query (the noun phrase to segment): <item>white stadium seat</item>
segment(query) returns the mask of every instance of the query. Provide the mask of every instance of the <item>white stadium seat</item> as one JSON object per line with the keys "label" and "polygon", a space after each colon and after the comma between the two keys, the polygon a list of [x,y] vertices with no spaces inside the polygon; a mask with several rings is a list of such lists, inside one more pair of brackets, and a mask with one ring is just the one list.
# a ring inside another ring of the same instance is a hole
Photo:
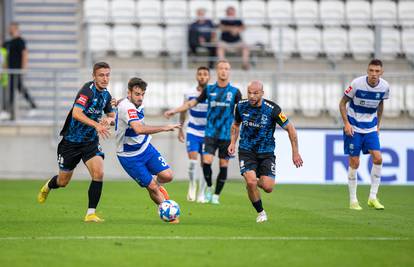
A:
{"label": "white stadium seat", "polygon": [[271,25],[287,25],[292,23],[293,13],[293,11],[292,2],[287,0],[269,0],[267,4],[267,16]]}
{"label": "white stadium seat", "polygon": [[346,6],[345,4],[346,11],[346,15],[348,24],[354,26],[358,25],[359,26],[365,26],[371,23],[371,6],[369,2],[364,0],[353,0],[351,1],[346,1]]}
{"label": "white stadium seat", "polygon": [[115,25],[112,32],[113,47],[118,56],[124,58],[132,56],[133,52],[137,50],[137,30],[134,26],[130,25]]}
{"label": "white stadium seat", "polygon": [[199,8],[205,9],[206,13],[205,17],[208,18],[212,19],[213,17],[213,2],[210,0],[198,0],[196,1],[191,1],[189,2],[190,16],[192,19],[196,18],[196,13]]}
{"label": "white stadium seat", "polygon": [[161,2],[158,0],[153,0],[149,1],[145,0],[138,0],[136,6],[136,11],[139,23],[148,24],[159,24],[161,21],[161,15],[162,11],[161,6]]}
{"label": "white stadium seat", "polygon": [[168,81],[166,90],[167,96],[167,102],[168,108],[173,108],[182,105],[184,98],[184,94],[194,85],[190,82],[186,81],[181,81],[176,78],[175,79],[173,78],[174,79]]}
{"label": "white stadium seat", "polygon": [[109,50],[111,49],[111,30],[109,26],[105,25],[89,25],[88,29],[88,33],[89,49],[92,52],[99,55],[104,54]]}
{"label": "white stadium seat", "polygon": [[324,52],[327,54],[328,58],[339,59],[344,57],[344,54],[348,52],[348,35],[346,30],[342,28],[338,28],[334,27],[336,28],[325,28],[322,33],[323,45]]}
{"label": "white stadium seat", "polygon": [[414,26],[414,2],[410,0],[405,0],[407,1],[401,0],[400,0],[398,6],[398,12],[399,22],[401,25],[408,26]]}
{"label": "white stadium seat", "polygon": [[141,26],[138,31],[139,47],[145,57],[154,57],[164,50],[164,33],[163,29],[159,26]]}
{"label": "white stadium seat", "polygon": [[343,1],[335,0],[331,0],[333,1],[321,1],[319,7],[319,12],[321,21],[323,25],[338,26],[342,24],[344,24],[345,12],[345,6]]}
{"label": "white stadium seat", "polygon": [[280,81],[277,83],[276,96],[272,99],[274,99],[276,103],[280,106],[286,115],[291,115],[299,108],[298,105],[298,89],[295,83],[291,81]]}
{"label": "white stadium seat", "polygon": [[414,28],[403,28],[402,33],[402,45],[403,51],[409,59],[414,59]]}
{"label": "white stadium seat", "polygon": [[271,45],[273,52],[277,54],[278,53],[280,52],[280,41],[282,41],[282,49],[283,57],[286,58],[290,57],[290,54],[297,51],[296,44],[296,35],[295,31],[291,28],[287,27],[281,27],[282,31],[282,40],[280,37],[280,28],[278,27],[273,27],[271,30]]}
{"label": "white stadium seat", "polygon": [[171,25],[172,24],[187,24],[191,22],[188,19],[188,10],[187,1],[183,0],[169,0],[163,2],[163,10],[164,22]]}
{"label": "white stadium seat", "polygon": [[309,25],[316,24],[318,21],[318,4],[316,1],[310,0],[296,0],[293,4],[293,12],[295,20],[298,25]]}
{"label": "white stadium seat", "polygon": [[394,81],[386,79],[391,83],[390,90],[390,92],[389,99],[385,100],[384,103],[384,111],[383,113],[384,117],[393,118],[398,118],[403,110],[405,110],[404,88],[403,84],[399,83],[398,81]]}
{"label": "white stadium seat", "polygon": [[236,17],[241,17],[240,10],[239,1],[235,0],[221,0],[215,2],[215,8],[214,17],[217,21],[221,19],[226,17],[226,9],[231,6],[235,8],[236,12]]}
{"label": "white stadium seat", "polygon": [[132,23],[135,21],[135,1],[131,0],[112,0],[111,5],[111,17],[113,22],[117,23],[121,22]]}
{"label": "white stadium seat", "polygon": [[159,81],[161,80],[154,77],[155,78],[148,77],[150,78],[144,78],[147,82],[148,84],[144,102],[145,108],[149,108],[146,110],[146,114],[148,114],[148,110],[154,110],[155,114],[158,115],[159,113],[159,109],[166,106],[165,104],[167,101],[166,90],[166,86],[164,81]]}
{"label": "white stadium seat", "polygon": [[305,27],[301,28],[298,28],[296,33],[297,37],[296,36],[298,51],[301,54],[302,58],[311,60],[317,58],[318,54],[321,52],[322,44],[322,37],[321,30],[318,29],[313,27]]}
{"label": "white stadium seat", "polygon": [[339,117],[339,104],[340,100],[344,94],[344,89],[342,83],[338,81],[326,81],[324,84],[324,90],[325,108],[332,117]]}
{"label": "white stadium seat", "polygon": [[244,33],[243,34],[243,39],[246,44],[252,47],[253,46],[260,46],[266,49],[270,48],[270,38],[268,29],[264,27],[256,26],[250,26],[252,27],[247,27]]}
{"label": "white stadium seat", "polygon": [[166,51],[170,54],[177,54],[181,53],[186,46],[187,44],[187,40],[186,36],[187,27],[183,25],[184,26],[170,26],[165,29],[165,39]]}
{"label": "white stadium seat", "polygon": [[355,59],[360,60],[365,60],[370,58],[372,53],[374,53],[374,35],[373,31],[367,28],[351,28],[348,35],[349,44],[350,50],[353,54]]}
{"label": "white stadium seat", "polygon": [[382,28],[381,31],[381,58],[387,60],[395,59],[401,51],[401,38],[400,33],[397,29],[391,28]]}
{"label": "white stadium seat", "polygon": [[88,22],[97,22],[102,23],[107,21],[108,20],[109,10],[109,4],[108,0],[85,0],[83,4],[84,19]]}
{"label": "white stadium seat", "polygon": [[410,116],[414,118],[414,82],[413,80],[410,84],[409,82],[405,88],[405,100],[406,108],[408,111]]}
{"label": "white stadium seat", "polygon": [[299,84],[298,90],[299,100],[299,105],[302,112],[304,116],[311,117],[315,117],[320,115],[324,108],[324,89],[323,84],[319,82],[314,82],[304,81]]}
{"label": "white stadium seat", "polygon": [[266,23],[266,5],[264,1],[260,0],[251,0],[249,1],[242,1],[241,4],[241,13],[243,21],[246,25],[258,25]]}
{"label": "white stadium seat", "polygon": [[374,21],[375,24],[388,25],[388,26],[395,25],[397,22],[397,6],[395,2],[393,1],[386,0],[378,1],[378,0],[372,2],[372,17]]}

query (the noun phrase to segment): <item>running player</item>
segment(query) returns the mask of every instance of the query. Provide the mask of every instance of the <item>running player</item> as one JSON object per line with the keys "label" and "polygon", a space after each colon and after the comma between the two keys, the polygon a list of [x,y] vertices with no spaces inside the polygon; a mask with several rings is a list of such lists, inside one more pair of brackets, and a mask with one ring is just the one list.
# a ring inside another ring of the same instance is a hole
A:
{"label": "running player", "polygon": [[[186,102],[180,107],[166,111],[164,115],[168,118],[177,113],[186,111],[194,106],[207,100],[208,105],[207,116],[207,122],[205,132],[203,155],[203,172],[207,185],[206,196],[205,194],[206,201],[215,204],[219,204],[219,196],[224,186],[227,176],[227,169],[230,156],[228,153],[227,148],[230,143],[230,130],[232,122],[234,118],[234,108],[236,104],[242,98],[240,90],[229,83],[231,64],[226,60],[219,60],[216,65],[217,81],[214,85],[208,85],[199,97]],[[217,181],[214,195],[212,195],[212,172],[211,165],[217,149],[218,151],[220,171],[217,177]]]}
{"label": "running player", "polygon": [[235,112],[235,119],[231,129],[231,142],[228,148],[229,154],[234,155],[236,143],[240,131],[239,154],[240,173],[244,176],[247,186],[246,186],[249,198],[258,214],[256,222],[260,223],[268,220],[267,215],[263,207],[260,194],[258,187],[262,188],[267,193],[271,193],[275,184],[275,155],[274,157],[275,145],[274,133],[277,123],[288,132],[292,150],[292,158],[293,164],[297,167],[302,167],[303,161],[299,153],[297,136],[295,128],[283,113],[278,105],[268,100],[263,98],[263,84],[259,81],[252,81],[248,86],[248,99],[240,101],[237,105]]}
{"label": "running player", "polygon": [[[378,210],[383,210],[384,207],[377,198],[377,194],[380,183],[382,164],[382,157],[380,149],[379,135],[380,126],[384,105],[383,100],[389,98],[389,86],[388,82],[381,78],[383,72],[383,65],[381,61],[377,59],[372,59],[368,65],[367,74],[357,78],[352,81],[350,86],[346,89],[339,105],[340,112],[344,123],[344,153],[349,155],[348,182],[350,201],[350,209],[355,210],[362,210],[357,198],[357,170],[359,166],[359,158],[361,150],[365,154],[371,154],[373,161],[373,165],[371,171],[371,187],[367,205]],[[347,102],[350,102],[347,108]]]}
{"label": "running player", "polygon": [[[56,189],[60,187],[64,187],[69,183],[75,168],[81,159],[88,169],[92,179],[88,192],[89,201],[87,213],[84,219],[85,222],[101,222],[104,220],[96,215],[96,208],[101,196],[103,180],[103,166],[104,154],[101,148],[98,135],[105,138],[110,135],[108,127],[113,122],[115,114],[112,110],[110,93],[106,89],[110,79],[110,66],[104,62],[99,62],[94,65],[93,70],[93,76],[94,80],[86,83],[78,93],[76,97],[75,102],[67,117],[63,128],[60,134],[63,138],[59,144],[57,150],[59,173],[49,180],[41,189],[38,195],[38,203],[44,203],[51,189]],[[103,112],[108,116],[100,122]]]}
{"label": "running player", "polygon": [[[201,165],[202,167],[202,148],[204,140],[204,133],[206,124],[207,108],[208,106],[206,101],[198,104],[189,110],[189,121],[187,128],[186,142],[189,161],[188,171],[189,177],[189,187],[187,197],[187,201],[195,201],[197,196],[197,202],[204,203],[204,195],[206,184],[205,179],[196,175],[196,171],[198,154],[200,154]],[[202,93],[210,78],[209,68],[202,66],[197,69],[196,78],[198,84],[196,88],[194,88],[185,94],[184,101],[189,101],[198,97]],[[181,143],[185,141],[183,128],[179,130],[178,138]],[[186,112],[180,112],[180,121],[181,125],[184,125],[186,118]],[[198,181],[198,195],[197,192],[197,179]]]}
{"label": "running player", "polygon": [[[169,199],[168,194],[162,186],[162,184],[172,181],[173,177],[172,171],[165,160],[155,148],[150,144],[151,135],[156,133],[170,131],[181,128],[181,124],[173,124],[162,126],[151,126],[144,124],[144,112],[143,101],[147,86],[146,82],[139,78],[134,77],[129,80],[128,85],[128,97],[120,101],[117,107],[117,113],[115,125],[117,145],[117,155],[120,163],[124,169],[141,187],[145,187],[148,191],[151,199],[158,205],[166,199]],[[152,175],[156,176],[155,180]],[[176,219],[175,223],[179,223]]]}

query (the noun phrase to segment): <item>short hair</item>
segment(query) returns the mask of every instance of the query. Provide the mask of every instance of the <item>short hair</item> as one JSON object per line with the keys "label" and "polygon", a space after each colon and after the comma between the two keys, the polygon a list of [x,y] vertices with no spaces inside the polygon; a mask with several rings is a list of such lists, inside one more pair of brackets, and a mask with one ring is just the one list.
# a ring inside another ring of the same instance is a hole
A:
{"label": "short hair", "polygon": [[94,64],[93,69],[93,74],[95,74],[98,69],[100,69],[105,68],[110,69],[110,67],[108,63],[104,62],[98,62]]}
{"label": "short hair", "polygon": [[199,66],[197,69],[197,73],[202,70],[207,70],[205,71],[210,72],[209,68],[205,66]]}
{"label": "short hair", "polygon": [[228,60],[224,59],[221,59],[217,61],[215,67],[217,68],[219,64],[224,63],[228,63],[230,66],[230,62]]}
{"label": "short hair", "polygon": [[146,82],[140,78],[136,77],[134,77],[130,79],[128,83],[128,90],[131,91],[136,87],[140,88],[143,91],[145,91],[147,87],[147,82]]}
{"label": "short hair", "polygon": [[381,60],[377,59],[373,59],[369,62],[368,66],[373,65],[383,67],[383,64]]}
{"label": "short hair", "polygon": [[14,26],[19,27],[19,23],[15,21],[11,21],[13,22],[10,22],[9,26]]}

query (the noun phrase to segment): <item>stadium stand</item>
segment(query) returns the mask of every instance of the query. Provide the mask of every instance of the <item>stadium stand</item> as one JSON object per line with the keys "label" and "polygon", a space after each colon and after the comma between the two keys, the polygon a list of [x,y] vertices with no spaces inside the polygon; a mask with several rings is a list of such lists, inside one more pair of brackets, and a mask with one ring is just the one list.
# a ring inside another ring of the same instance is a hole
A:
{"label": "stadium stand", "polygon": [[296,24],[300,26],[303,25],[316,24],[318,21],[318,4],[316,1],[308,0],[297,0],[293,2],[293,13]]}
{"label": "stadium stand", "polygon": [[163,12],[164,22],[169,25],[183,25],[187,23],[188,19],[187,20],[188,14],[188,6],[186,1],[184,0],[169,0],[163,2]]}
{"label": "stadium stand", "polygon": [[111,20],[115,23],[134,23],[135,21],[135,16],[136,2],[133,0],[112,0],[110,6],[110,12]]}
{"label": "stadium stand", "polygon": [[367,25],[371,24],[371,6],[370,2],[363,0],[354,0],[352,1],[346,1],[346,11],[347,23],[352,26],[358,26]]}
{"label": "stadium stand", "polygon": [[267,4],[267,16],[271,25],[287,25],[292,23],[293,13],[293,11],[292,2],[287,0],[279,0],[281,1],[273,0],[269,0]]}
{"label": "stadium stand", "polygon": [[319,5],[319,14],[321,23],[326,26],[338,26],[344,24],[345,14],[345,6],[343,1],[335,0],[331,1],[321,1]]}
{"label": "stadium stand", "polygon": [[398,4],[398,12],[399,24],[405,26],[413,26],[414,22],[413,13],[414,15],[414,3],[413,1],[401,0]]}
{"label": "stadium stand", "polygon": [[326,52],[327,57],[335,60],[343,58],[348,51],[348,35],[346,30],[342,28],[334,27],[331,27],[323,29],[322,36],[323,50],[325,54]]}
{"label": "stadium stand", "polygon": [[[83,10],[83,16],[86,21],[90,23],[92,22],[99,23],[103,23],[107,21],[109,17],[109,1],[107,0],[86,0],[84,1]],[[76,2],[78,1],[74,1],[72,2]]]}
{"label": "stadium stand", "polygon": [[196,11],[201,8],[205,9],[207,18],[213,18],[213,1],[209,0],[201,0],[197,1],[190,1],[189,4],[190,14],[190,18],[193,19],[196,17]]}
{"label": "stadium stand", "polygon": [[298,50],[302,58],[308,60],[316,59],[318,55],[322,50],[322,37],[321,30],[317,28],[313,27],[301,27],[296,31],[297,37],[297,44]]}
{"label": "stadium stand", "polygon": [[218,24],[219,20],[226,17],[226,9],[230,6],[234,7],[236,11],[236,16],[239,17],[240,17],[240,2],[236,0],[224,0],[220,1],[215,1],[215,11],[213,17]]}
{"label": "stadium stand", "polygon": [[354,58],[358,60],[366,60],[370,58],[374,52],[374,32],[368,28],[356,27],[349,30],[349,34],[348,41],[349,39],[350,50],[353,54]]}
{"label": "stadium stand", "polygon": [[397,6],[395,2],[391,1],[379,0],[381,1],[373,1],[372,4],[372,17],[375,24],[378,24],[392,26],[397,24]]}
{"label": "stadium stand", "polygon": [[135,27],[131,25],[115,25],[113,29],[111,37],[113,44],[113,48],[119,57],[127,58],[132,56],[137,49],[137,32]]}
{"label": "stadium stand", "polygon": [[136,5],[136,12],[138,20],[139,23],[146,24],[158,24],[161,22],[162,14],[162,10],[161,1],[157,0],[153,0],[151,1],[138,1]]}
{"label": "stadium stand", "polygon": [[266,16],[266,5],[265,1],[249,0],[251,1],[245,1],[241,2],[241,13],[243,21],[247,26],[254,25],[252,26],[262,25],[266,23],[267,23]]}

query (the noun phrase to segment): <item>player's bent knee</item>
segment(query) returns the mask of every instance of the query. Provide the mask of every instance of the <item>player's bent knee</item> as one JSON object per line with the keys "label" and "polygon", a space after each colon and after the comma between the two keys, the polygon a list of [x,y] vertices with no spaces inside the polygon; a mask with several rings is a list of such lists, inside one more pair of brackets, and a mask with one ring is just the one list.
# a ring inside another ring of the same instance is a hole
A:
{"label": "player's bent knee", "polygon": [[273,190],[273,186],[263,186],[262,190],[263,189],[266,193],[271,193]]}
{"label": "player's bent knee", "polygon": [[257,186],[257,181],[254,179],[255,180],[251,179],[253,180],[248,180],[246,181],[246,185],[247,189],[255,189]]}
{"label": "player's bent knee", "polygon": [[161,172],[157,175],[158,177],[159,182],[166,183],[171,182],[173,179],[173,173],[171,169],[166,169],[168,170],[165,170]]}

